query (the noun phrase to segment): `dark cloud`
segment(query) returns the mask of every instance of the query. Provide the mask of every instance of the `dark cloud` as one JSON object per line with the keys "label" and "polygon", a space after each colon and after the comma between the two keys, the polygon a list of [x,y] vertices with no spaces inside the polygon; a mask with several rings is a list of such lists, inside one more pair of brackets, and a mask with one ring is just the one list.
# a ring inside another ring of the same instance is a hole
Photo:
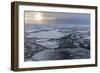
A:
{"label": "dark cloud", "polygon": [[55,18],[55,19],[48,22],[48,24],[52,23],[53,24],[90,24],[90,14],[74,13],[47,13],[46,12],[46,16],[48,14],[48,16],[51,16]]}

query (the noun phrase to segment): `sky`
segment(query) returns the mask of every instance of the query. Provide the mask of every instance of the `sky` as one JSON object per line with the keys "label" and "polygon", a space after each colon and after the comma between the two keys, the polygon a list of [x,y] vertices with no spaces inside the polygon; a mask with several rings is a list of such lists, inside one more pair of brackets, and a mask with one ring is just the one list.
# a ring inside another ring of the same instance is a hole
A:
{"label": "sky", "polygon": [[90,14],[76,13],[68,13],[54,12],[37,12],[29,11],[25,11],[24,16],[25,14],[25,22],[26,26],[28,24],[90,24]]}

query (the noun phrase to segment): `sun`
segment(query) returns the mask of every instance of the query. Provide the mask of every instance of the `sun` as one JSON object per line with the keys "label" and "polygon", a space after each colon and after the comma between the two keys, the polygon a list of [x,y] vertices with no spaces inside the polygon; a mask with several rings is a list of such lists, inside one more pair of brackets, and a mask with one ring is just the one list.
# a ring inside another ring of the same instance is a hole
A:
{"label": "sun", "polygon": [[56,18],[53,16],[49,14],[41,12],[25,12],[25,23],[28,24],[48,24],[50,22],[55,20]]}
{"label": "sun", "polygon": [[34,20],[38,21],[42,21],[43,19],[43,14],[41,13],[36,13],[34,16],[35,19]]}

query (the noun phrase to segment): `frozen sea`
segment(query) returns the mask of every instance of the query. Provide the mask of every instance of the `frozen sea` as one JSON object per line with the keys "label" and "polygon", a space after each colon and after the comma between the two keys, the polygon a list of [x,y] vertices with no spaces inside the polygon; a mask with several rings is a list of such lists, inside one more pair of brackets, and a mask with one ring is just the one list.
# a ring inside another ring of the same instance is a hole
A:
{"label": "frozen sea", "polygon": [[[81,59],[81,58],[90,58],[90,47],[89,46],[90,46],[89,44],[90,44],[90,26],[85,24],[85,25],[80,25],[80,24],[77,24],[77,25],[76,24],[66,24],[66,25],[65,24],[51,24],[51,25],[46,25],[45,23],[43,26],[42,24],[39,25],[39,24],[27,24],[27,25],[25,25],[25,27],[24,27],[24,48],[25,48],[25,52],[24,52],[24,55],[25,57],[24,58],[25,58],[25,61],[41,61],[41,60],[56,60],[57,59],[57,60],[60,60],[60,59]],[[51,58],[51,56],[54,56],[54,58]],[[59,58],[56,58],[57,55]],[[62,51],[62,48],[64,51]],[[64,52],[64,54],[61,53]],[[70,45],[69,43],[71,43]],[[66,50],[66,52],[64,52]],[[80,50],[80,53],[79,53]],[[68,42],[70,42],[68,43]],[[64,55],[64,54],[66,54]],[[69,37],[70,36],[70,37]],[[87,40],[88,40],[88,41]],[[42,48],[42,49],[41,49]],[[55,53],[55,54],[54,54]],[[63,57],[62,57],[63,56]]]}

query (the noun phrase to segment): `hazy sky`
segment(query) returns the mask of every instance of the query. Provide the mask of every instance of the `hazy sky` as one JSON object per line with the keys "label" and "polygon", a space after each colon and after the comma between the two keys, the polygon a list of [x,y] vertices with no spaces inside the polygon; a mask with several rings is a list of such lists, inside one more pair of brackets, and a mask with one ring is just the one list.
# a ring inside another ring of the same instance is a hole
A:
{"label": "hazy sky", "polygon": [[25,24],[90,24],[90,14],[84,14],[80,13],[82,14],[78,13],[64,13],[50,12],[33,12],[25,11]]}

